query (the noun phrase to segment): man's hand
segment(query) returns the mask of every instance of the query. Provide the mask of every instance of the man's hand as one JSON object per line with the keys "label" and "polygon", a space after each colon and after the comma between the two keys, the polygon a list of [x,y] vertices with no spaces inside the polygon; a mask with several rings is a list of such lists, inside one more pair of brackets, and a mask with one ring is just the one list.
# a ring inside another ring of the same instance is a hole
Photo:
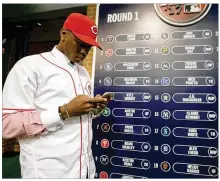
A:
{"label": "man's hand", "polygon": [[[106,107],[108,102],[107,101],[102,103],[97,103],[97,104],[96,108],[100,111],[97,112],[100,112]],[[98,94],[94,97],[96,98],[100,98],[103,97],[99,94]],[[106,98],[106,100],[107,100],[107,99]]]}
{"label": "man's hand", "polygon": [[[73,116],[81,116],[81,115],[89,113],[94,108],[96,108],[98,104],[101,106],[106,105],[107,103],[107,99],[105,98],[101,98],[101,96],[100,96],[93,98],[89,98],[88,96],[84,95],[78,95],[78,96],[71,100],[66,106],[70,117]],[[61,108],[61,112],[62,114],[64,111],[64,115],[65,114],[65,110],[63,106]]]}

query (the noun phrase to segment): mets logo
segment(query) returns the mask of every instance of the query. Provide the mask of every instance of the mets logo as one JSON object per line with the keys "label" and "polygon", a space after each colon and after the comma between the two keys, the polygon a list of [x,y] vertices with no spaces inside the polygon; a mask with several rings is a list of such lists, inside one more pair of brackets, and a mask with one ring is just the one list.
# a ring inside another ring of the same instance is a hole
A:
{"label": "mets logo", "polygon": [[91,29],[92,33],[96,35],[97,35],[98,30],[97,27],[98,26],[92,26]]}
{"label": "mets logo", "polygon": [[191,25],[198,22],[204,18],[207,14],[209,11],[211,7],[211,4],[155,4],[154,6],[157,14],[163,21],[171,25],[180,26],[186,26]]}

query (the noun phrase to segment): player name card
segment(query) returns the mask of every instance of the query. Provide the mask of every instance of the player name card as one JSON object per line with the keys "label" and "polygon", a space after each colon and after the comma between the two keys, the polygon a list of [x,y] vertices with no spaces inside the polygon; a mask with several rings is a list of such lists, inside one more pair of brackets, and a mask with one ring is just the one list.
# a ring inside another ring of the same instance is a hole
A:
{"label": "player name card", "polygon": [[141,118],[148,119],[151,115],[151,111],[147,109],[143,109],[127,108],[114,108],[112,112],[112,113],[114,117],[119,117],[134,118]]}
{"label": "player name card", "polygon": [[189,156],[206,157],[215,158],[216,156],[217,158],[218,152],[217,148],[213,147],[203,146],[187,145],[174,145],[173,150],[174,154],[179,155]]}
{"label": "player name card", "polygon": [[213,111],[194,110],[175,110],[173,113],[173,115],[174,119],[179,120],[183,120],[200,121],[215,121],[217,118],[217,114]]}
{"label": "player name card", "polygon": [[216,139],[218,137],[218,133],[217,130],[213,129],[205,128],[197,128],[181,127],[175,127],[173,130],[173,135],[176,137],[187,138],[204,139]]}
{"label": "player name card", "polygon": [[213,176],[213,177],[218,175],[218,168],[214,166],[210,165],[193,164],[187,163],[174,163],[173,168],[174,172],[184,174],[191,174],[207,176]]}
{"label": "player name card", "polygon": [[149,152],[151,148],[150,144],[146,142],[141,142],[131,141],[117,140],[113,140],[111,144],[111,145],[113,149],[122,150],[130,151],[145,152]]}
{"label": "player name card", "polygon": [[176,70],[212,70],[214,67],[214,62],[210,60],[201,60],[197,61],[193,60],[189,60],[185,61],[174,61],[172,64],[173,69]]}
{"label": "player name card", "polygon": [[213,51],[213,47],[210,45],[189,45],[191,46],[186,45],[184,46],[176,46],[172,47],[172,53],[176,55],[197,54],[211,54]]}
{"label": "player name card", "polygon": [[130,92],[132,93],[126,92],[116,92],[113,97],[114,102],[115,101],[130,102],[150,102],[151,98],[152,98],[151,94],[147,93],[134,93]]}
{"label": "player name card", "polygon": [[114,69],[117,71],[145,71],[150,70],[152,65],[151,64],[150,62],[119,62],[114,65]]}
{"label": "player name card", "polygon": [[215,84],[215,79],[212,77],[204,77],[200,76],[202,77],[174,77],[172,81],[175,86],[214,86]]}
{"label": "player name card", "polygon": [[211,37],[212,36],[212,32],[209,30],[193,30],[191,31],[174,31],[171,36],[173,38],[171,39],[177,40],[181,40],[196,39],[206,39]]}
{"label": "player name card", "polygon": [[149,55],[151,52],[151,48],[149,47],[134,47],[130,48],[120,48],[115,50],[115,55],[118,56],[140,56]]}
{"label": "player name card", "polygon": [[146,41],[151,39],[151,35],[147,33],[143,34],[145,33],[141,33],[139,34],[121,34],[117,35],[115,39],[116,39],[116,41],[120,43],[120,42],[124,42],[137,41],[145,40]]}
{"label": "player name card", "polygon": [[146,169],[146,170],[150,168],[150,162],[147,160],[143,159],[131,158],[123,157],[113,156],[110,160],[111,164],[115,166],[122,167],[126,167],[140,169]]}
{"label": "player name card", "polygon": [[210,93],[211,94],[207,93],[175,93],[172,98],[175,103],[188,103],[205,104],[212,104],[216,102],[216,96],[214,94]]}
{"label": "player name card", "polygon": [[145,125],[136,125],[120,124],[113,124],[112,127],[112,131],[115,133],[127,134],[142,135],[149,135],[151,132],[151,128],[149,126]]}

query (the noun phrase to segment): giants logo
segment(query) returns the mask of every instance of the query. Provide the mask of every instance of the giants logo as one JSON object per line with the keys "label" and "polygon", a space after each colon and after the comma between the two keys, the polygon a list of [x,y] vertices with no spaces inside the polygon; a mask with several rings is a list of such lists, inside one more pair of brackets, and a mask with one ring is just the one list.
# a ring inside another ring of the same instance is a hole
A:
{"label": "giants logo", "polygon": [[158,16],[164,21],[169,24],[177,26],[186,26],[191,25],[203,19],[211,8],[211,4],[155,4],[155,9]]}

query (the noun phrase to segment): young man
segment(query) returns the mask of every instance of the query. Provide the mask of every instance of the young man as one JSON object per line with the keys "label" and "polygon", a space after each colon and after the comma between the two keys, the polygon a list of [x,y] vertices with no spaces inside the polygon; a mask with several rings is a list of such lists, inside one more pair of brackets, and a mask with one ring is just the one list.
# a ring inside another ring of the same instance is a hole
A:
{"label": "young man", "polygon": [[20,145],[20,157],[21,173],[23,178],[84,178],[88,175],[89,178],[94,178],[95,168],[91,147],[92,139],[92,116],[91,111],[95,108],[103,109],[107,104],[107,99],[103,98],[99,95],[94,98],[91,91],[91,84],[89,75],[85,68],[78,64],[85,59],[92,45],[101,49],[98,43],[95,41],[97,33],[97,28],[94,22],[86,16],[81,14],[72,13],[66,20],[60,32],[60,41],[58,45],[54,47],[52,51],[23,58],[17,62],[10,72],[5,83],[3,94],[3,138],[10,138],[17,137]]}

